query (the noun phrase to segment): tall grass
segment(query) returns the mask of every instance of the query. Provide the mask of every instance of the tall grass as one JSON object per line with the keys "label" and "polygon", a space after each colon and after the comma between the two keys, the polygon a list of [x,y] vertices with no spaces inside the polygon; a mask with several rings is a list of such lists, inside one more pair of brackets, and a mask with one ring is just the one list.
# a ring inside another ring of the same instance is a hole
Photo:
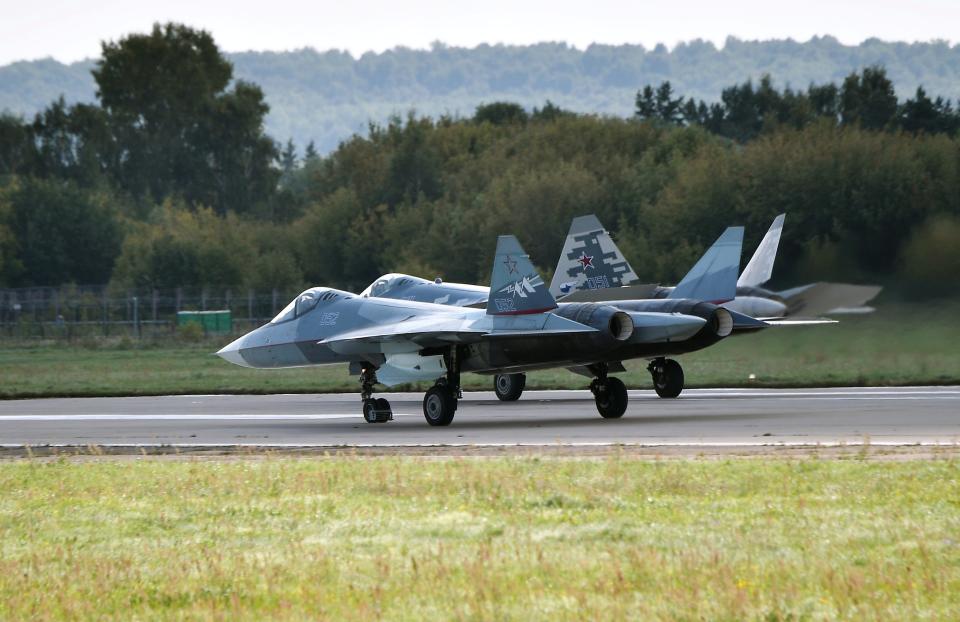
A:
{"label": "tall grass", "polygon": [[293,459],[276,457],[253,461],[191,461],[21,462],[0,464],[0,619],[483,619],[552,620],[609,619],[891,619],[958,619],[960,612],[960,465],[956,460],[903,462],[738,460],[650,462],[613,455],[600,460],[517,458],[477,459],[384,458]]}

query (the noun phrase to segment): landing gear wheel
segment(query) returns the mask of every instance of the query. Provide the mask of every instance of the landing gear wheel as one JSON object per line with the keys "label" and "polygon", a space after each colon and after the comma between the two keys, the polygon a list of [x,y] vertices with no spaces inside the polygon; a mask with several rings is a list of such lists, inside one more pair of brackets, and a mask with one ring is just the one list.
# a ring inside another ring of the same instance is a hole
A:
{"label": "landing gear wheel", "polygon": [[457,400],[452,390],[446,386],[436,385],[426,392],[423,402],[423,410],[426,421],[432,426],[447,426],[452,422],[457,406]]}
{"label": "landing gear wheel", "polygon": [[603,418],[613,419],[622,417],[626,410],[628,402],[628,396],[626,388],[622,381],[615,377],[609,377],[602,380],[595,380],[591,387],[594,394],[597,410]]}
{"label": "landing gear wheel", "polygon": [[392,411],[389,402],[383,398],[368,398],[363,401],[363,411],[364,419],[369,423],[383,423],[392,420]]}
{"label": "landing gear wheel", "polygon": [[673,359],[657,359],[652,362],[648,368],[652,375],[655,392],[662,398],[675,398],[679,396],[684,387],[684,374],[681,365]]}
{"label": "landing gear wheel", "polygon": [[494,381],[494,386],[495,392],[499,400],[504,401],[515,401],[519,399],[525,387],[526,376],[522,373],[517,373],[513,374],[496,374]]}

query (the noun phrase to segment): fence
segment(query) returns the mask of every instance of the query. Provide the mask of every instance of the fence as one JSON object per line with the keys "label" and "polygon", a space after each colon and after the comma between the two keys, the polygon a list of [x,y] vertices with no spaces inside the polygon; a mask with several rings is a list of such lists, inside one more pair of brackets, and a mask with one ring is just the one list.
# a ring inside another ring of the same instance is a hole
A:
{"label": "fence", "polygon": [[97,337],[162,338],[176,333],[176,314],[180,311],[230,310],[233,318],[233,332],[243,332],[268,321],[300,292],[276,289],[267,292],[263,291],[181,287],[172,289],[120,290],[106,286],[72,286],[0,289],[0,338],[24,340],[35,339],[72,339]]}

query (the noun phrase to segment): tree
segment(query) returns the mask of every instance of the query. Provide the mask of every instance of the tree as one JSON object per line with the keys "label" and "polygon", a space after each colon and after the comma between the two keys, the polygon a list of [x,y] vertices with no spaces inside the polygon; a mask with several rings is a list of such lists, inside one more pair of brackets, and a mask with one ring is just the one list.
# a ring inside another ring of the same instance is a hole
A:
{"label": "tree", "polygon": [[506,125],[523,124],[527,122],[528,118],[527,112],[521,105],[510,102],[495,102],[490,104],[483,104],[477,107],[474,116],[474,122],[479,124],[485,122],[494,125]]}
{"label": "tree", "polygon": [[280,154],[279,158],[281,171],[284,176],[290,175],[297,167],[298,161],[296,149],[292,139],[288,139],[283,151]]}
{"label": "tree", "polygon": [[900,126],[906,131],[914,133],[942,133],[953,134],[960,126],[960,113],[954,113],[950,101],[938,96],[935,101],[930,99],[922,87],[918,87],[914,98],[908,100],[902,105],[898,114]]}
{"label": "tree", "polygon": [[21,118],[3,112],[0,116],[0,176],[28,173],[35,161],[35,150],[31,138],[30,129]]}
{"label": "tree", "polygon": [[111,197],[101,191],[83,190],[73,182],[55,179],[45,180],[27,178],[9,193],[9,227],[17,243],[17,260],[24,270],[13,282],[17,285],[58,285],[64,283],[104,283],[109,279],[115,259],[119,251],[123,232]]}
{"label": "tree", "polygon": [[880,130],[889,127],[894,120],[897,112],[897,100],[892,82],[887,78],[885,68],[878,66],[864,68],[861,74],[852,73],[845,79],[840,93],[841,121],[843,125],[858,125],[865,129]]}
{"label": "tree", "polygon": [[637,93],[635,100],[636,111],[635,116],[642,120],[655,120],[674,125],[681,125],[684,121],[684,97],[673,98],[673,90],[670,81],[664,81],[655,91],[650,85],[646,85],[642,90]]}
{"label": "tree", "polygon": [[145,194],[158,202],[168,195],[179,195],[193,205],[208,204],[221,214],[230,209],[241,213],[266,200],[274,190],[277,173],[271,168],[277,154],[275,145],[263,134],[263,120],[268,110],[260,87],[240,81],[228,92],[233,70],[208,33],[171,23],[154,26],[151,34],[133,34],[117,42],[104,42],[102,56],[93,72],[98,89],[97,94],[120,152],[119,166],[111,171],[115,184],[138,197]]}
{"label": "tree", "polygon": [[315,161],[319,159],[319,155],[317,151],[313,140],[310,140],[305,148],[304,159],[304,164]]}

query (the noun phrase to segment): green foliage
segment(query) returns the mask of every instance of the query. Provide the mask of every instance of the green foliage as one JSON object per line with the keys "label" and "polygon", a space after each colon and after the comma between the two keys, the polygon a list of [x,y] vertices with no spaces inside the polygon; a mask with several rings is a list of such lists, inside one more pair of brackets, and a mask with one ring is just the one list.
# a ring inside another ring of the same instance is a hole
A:
{"label": "green foliage", "polygon": [[6,279],[9,284],[17,286],[56,283],[102,283],[108,280],[122,240],[123,232],[117,211],[115,198],[105,191],[82,189],[71,181],[24,178],[0,190],[0,205],[6,204],[6,209],[0,211],[0,249],[2,249],[4,227],[15,243],[6,245],[6,251],[0,250],[0,256],[6,255]]}
{"label": "green foliage", "polygon": [[477,107],[474,116],[475,123],[490,123],[494,125],[500,125],[523,124],[527,122],[528,118],[528,114],[521,105],[510,102],[497,102],[489,104],[484,104]]}
{"label": "green foliage", "polygon": [[914,294],[929,296],[931,292],[960,290],[960,214],[937,214],[931,216],[923,225],[917,228],[905,246],[902,256],[902,273],[905,283],[909,284]]}
{"label": "green foliage", "polygon": [[182,196],[188,203],[209,205],[222,215],[229,209],[238,213],[250,212],[265,203],[276,189],[277,173],[271,166],[278,154],[274,142],[263,134],[262,123],[268,109],[259,86],[240,80],[227,92],[232,76],[232,66],[220,53],[209,33],[174,24],[157,25],[149,35],[132,34],[117,42],[103,43],[103,54],[93,74],[98,86],[98,95],[111,135],[121,153],[118,162],[109,169],[115,184],[134,196],[146,195],[158,202],[171,195]]}
{"label": "green foliage", "polygon": [[168,203],[156,211],[151,222],[136,224],[125,239],[113,276],[114,283],[128,287],[167,288],[182,286],[211,286],[240,287],[250,283],[250,279],[255,273],[251,268],[256,265],[258,250],[254,242],[251,225],[243,223],[233,214],[221,219],[209,207],[191,210]]}

